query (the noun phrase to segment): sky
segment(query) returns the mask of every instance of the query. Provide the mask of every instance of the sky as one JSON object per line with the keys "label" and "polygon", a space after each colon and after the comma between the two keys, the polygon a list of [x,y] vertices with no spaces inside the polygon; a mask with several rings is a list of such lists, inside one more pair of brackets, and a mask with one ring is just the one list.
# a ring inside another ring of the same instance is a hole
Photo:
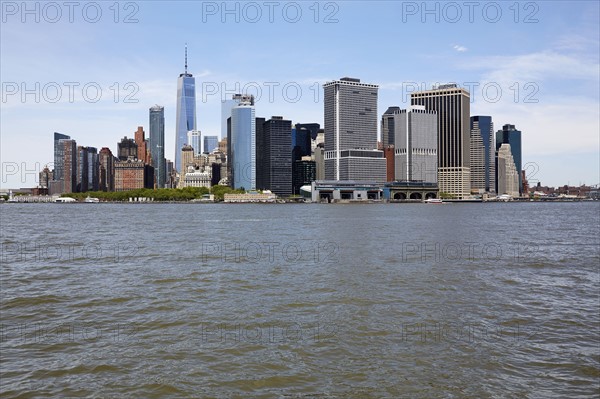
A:
{"label": "sky", "polygon": [[348,76],[379,85],[378,112],[379,116],[390,106],[406,107],[410,102],[410,92],[440,83],[455,83],[471,92],[471,115],[492,115],[495,131],[510,123],[522,132],[523,163],[531,184],[554,185],[600,184],[600,3],[596,1],[451,2],[393,1],[303,1],[211,2],[189,1],[85,2],[1,2],[0,75],[2,86],[0,109],[0,152],[2,168],[1,188],[34,187],[38,182],[37,172],[53,162],[53,131],[70,135],[80,145],[110,148],[114,153],[122,137],[131,137],[140,125],[148,134],[149,108],[156,104],[164,106],[166,158],[174,159],[177,76],[184,71],[184,47],[188,45],[188,69],[196,78],[197,124],[203,135],[221,135],[221,101],[240,91],[256,95],[256,116],[281,116],[295,123],[323,122],[323,83]]}

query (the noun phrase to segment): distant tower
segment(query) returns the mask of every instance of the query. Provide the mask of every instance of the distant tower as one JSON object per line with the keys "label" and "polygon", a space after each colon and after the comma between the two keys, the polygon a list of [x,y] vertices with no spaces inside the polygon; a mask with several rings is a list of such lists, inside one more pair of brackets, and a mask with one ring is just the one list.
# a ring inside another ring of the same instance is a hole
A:
{"label": "distant tower", "polygon": [[[271,119],[264,122],[260,130],[257,125],[256,134],[256,189],[269,189],[279,196],[287,197],[292,194],[292,163],[291,140],[292,122],[289,120],[285,120],[280,116],[273,116]],[[309,156],[310,154],[310,145],[308,145]]]}
{"label": "distant tower", "polygon": [[232,177],[232,187],[235,189],[243,188],[246,190],[252,190],[256,189],[256,125],[255,110],[253,102],[245,101],[241,101],[239,104],[232,108],[230,121],[231,139],[229,143],[231,156],[227,158],[230,165]]}
{"label": "distant tower", "polygon": [[471,172],[471,190],[475,191],[495,192],[496,188],[494,130],[492,119],[490,116],[473,116],[470,118],[471,134],[470,138]]}
{"label": "distant tower", "polygon": [[496,151],[499,151],[502,144],[510,144],[510,148],[518,175],[519,179],[519,192],[522,193],[522,156],[521,135],[521,131],[515,129],[515,125],[505,124],[502,130],[498,130],[496,134]]}
{"label": "distant tower", "polygon": [[201,141],[201,132],[197,130],[192,130],[187,133],[187,140],[186,144],[187,144],[193,147],[193,150],[194,156],[200,156],[202,152]]}
{"label": "distant tower", "polygon": [[187,66],[187,43],[185,49],[185,66],[184,73],[179,75],[177,87],[176,129],[175,158],[175,167],[179,168],[181,164],[181,151],[183,147],[187,142],[187,131],[197,130],[196,115],[195,80],[192,74],[188,73]]}
{"label": "distant tower", "polygon": [[156,105],[149,109],[149,130],[150,152],[152,159],[152,163],[155,169],[156,184],[158,188],[165,188],[167,177],[164,143],[165,124],[164,111],[164,107]]}

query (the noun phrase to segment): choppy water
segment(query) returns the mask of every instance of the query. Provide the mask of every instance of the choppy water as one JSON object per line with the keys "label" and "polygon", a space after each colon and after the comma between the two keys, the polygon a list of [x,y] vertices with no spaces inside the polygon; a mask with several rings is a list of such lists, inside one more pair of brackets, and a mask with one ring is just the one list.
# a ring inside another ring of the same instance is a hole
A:
{"label": "choppy water", "polygon": [[600,314],[599,291],[600,203],[525,203],[521,204],[383,205],[344,205],[8,204],[0,206],[2,232],[0,370],[0,396],[4,398],[92,397],[97,398],[274,398],[591,398],[600,396]]}

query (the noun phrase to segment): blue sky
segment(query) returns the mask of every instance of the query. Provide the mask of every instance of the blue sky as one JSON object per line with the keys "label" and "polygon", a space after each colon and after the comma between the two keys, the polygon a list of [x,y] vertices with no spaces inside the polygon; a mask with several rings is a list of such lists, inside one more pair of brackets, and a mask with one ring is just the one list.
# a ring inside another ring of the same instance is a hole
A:
{"label": "blue sky", "polygon": [[[546,185],[600,183],[600,121],[600,12],[598,1],[498,2],[415,2],[373,1],[227,2],[224,10],[223,2],[169,2],[149,1],[116,3],[110,2],[78,2],[70,20],[69,9],[58,1],[57,7],[35,2],[27,4],[32,13],[24,13],[21,2],[3,2],[0,47],[2,94],[0,125],[2,188],[35,186],[37,177],[31,172],[53,161],[52,133],[56,131],[70,135],[81,145],[115,148],[122,136],[131,137],[139,124],[148,132],[148,109],[155,104],[165,105],[167,158],[174,158],[176,81],[183,68],[184,43],[188,43],[189,71],[196,76],[198,128],[205,134],[220,135],[220,98],[246,87],[248,92],[261,95],[255,108],[258,116],[282,115],[296,123],[323,122],[322,83],[345,76],[380,85],[378,111],[380,115],[391,105],[407,106],[410,91],[417,87],[429,88],[431,84],[453,82],[472,88],[471,115],[492,115],[496,130],[509,123],[523,131],[523,161],[536,171],[532,179]],[[69,98],[69,84],[73,86],[73,98]],[[24,87],[33,93],[23,95]]]}

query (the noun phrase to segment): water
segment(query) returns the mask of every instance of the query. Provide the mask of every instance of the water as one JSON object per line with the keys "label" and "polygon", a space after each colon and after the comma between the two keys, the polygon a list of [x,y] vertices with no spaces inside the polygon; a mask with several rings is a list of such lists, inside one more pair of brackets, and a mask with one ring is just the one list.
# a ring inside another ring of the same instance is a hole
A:
{"label": "water", "polygon": [[391,205],[59,204],[8,204],[0,206],[2,233],[0,371],[1,398],[189,398],[487,398],[598,397],[600,393],[599,237],[600,203],[590,203],[455,204],[447,205]]}

